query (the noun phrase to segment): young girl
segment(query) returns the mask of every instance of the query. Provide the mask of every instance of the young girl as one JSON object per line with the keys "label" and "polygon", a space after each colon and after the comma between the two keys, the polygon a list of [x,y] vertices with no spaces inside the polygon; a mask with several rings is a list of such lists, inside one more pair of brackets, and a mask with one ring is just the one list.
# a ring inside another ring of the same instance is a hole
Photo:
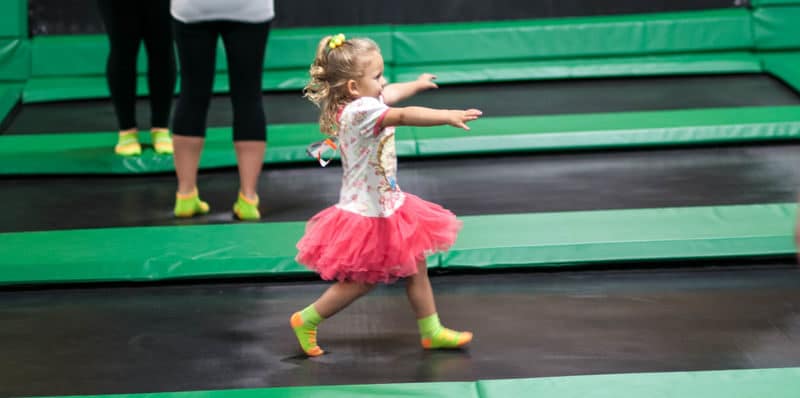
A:
{"label": "young girl", "polygon": [[447,124],[469,130],[465,123],[477,119],[482,113],[477,110],[440,110],[418,107],[392,108],[388,106],[424,90],[437,87],[433,75],[423,74],[414,82],[386,85],[383,59],[376,43],[365,38],[346,39],[341,35],[324,37],[318,47],[316,57],[310,69],[311,80],[305,89],[305,96],[321,108],[320,124],[322,132],[337,138],[341,154],[343,181],[338,204],[321,211],[308,222],[305,234],[298,243],[297,261],[318,272],[324,280],[337,280],[317,301],[291,316],[290,323],[306,355],[317,356],[325,353],[316,343],[317,326],[372,289],[376,283],[389,283],[407,277],[407,296],[418,322],[422,346],[427,349],[461,347],[472,340],[471,332],[458,332],[442,327],[439,321],[427,272],[426,255],[447,249],[454,243],[461,224],[451,212],[437,205],[401,191],[396,179],[395,126],[402,125],[426,126]]}

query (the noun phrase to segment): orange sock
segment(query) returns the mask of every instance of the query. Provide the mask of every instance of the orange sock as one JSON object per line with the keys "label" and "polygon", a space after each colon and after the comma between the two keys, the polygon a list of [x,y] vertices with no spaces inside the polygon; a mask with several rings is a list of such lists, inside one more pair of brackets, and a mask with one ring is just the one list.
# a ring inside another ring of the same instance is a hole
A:
{"label": "orange sock", "polygon": [[421,336],[421,343],[423,347],[427,349],[448,348],[456,348],[464,346],[472,340],[473,336],[472,332],[459,332],[443,327],[440,322],[437,314],[434,314],[418,320],[418,324]]}
{"label": "orange sock", "polygon": [[317,344],[317,327],[324,319],[318,313],[312,305],[310,305],[302,310],[293,314],[290,319],[291,326],[294,331],[300,345],[304,352],[309,356],[319,356],[325,352]]}

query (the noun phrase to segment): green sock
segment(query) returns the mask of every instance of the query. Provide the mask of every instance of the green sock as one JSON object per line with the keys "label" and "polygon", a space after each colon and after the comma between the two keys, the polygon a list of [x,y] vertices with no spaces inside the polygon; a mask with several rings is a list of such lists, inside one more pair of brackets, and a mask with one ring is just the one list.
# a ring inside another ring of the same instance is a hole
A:
{"label": "green sock", "polygon": [[174,209],[174,216],[183,218],[190,217],[199,214],[206,214],[211,210],[207,202],[201,201],[196,187],[190,194],[184,194],[176,193],[176,201]]}
{"label": "green sock", "polygon": [[424,348],[428,349],[443,348],[455,348],[460,347],[470,342],[473,336],[471,332],[457,332],[442,326],[439,319],[438,314],[435,313],[427,317],[418,319],[418,325],[421,337],[421,342]]}
{"label": "green sock", "polygon": [[418,325],[420,333],[423,338],[427,337],[431,337],[436,334],[441,330],[442,326],[437,313],[436,313],[424,318],[418,319]]}
{"label": "green sock", "polygon": [[240,192],[238,196],[237,200],[234,204],[233,209],[234,213],[238,219],[245,221],[252,221],[259,220],[261,217],[258,207],[259,203],[259,199],[257,196],[255,200],[249,199]]}
{"label": "green sock", "polygon": [[324,319],[316,310],[313,305],[309,305],[304,309],[291,315],[290,323],[303,350],[307,355],[312,356],[322,355],[325,352],[318,346],[316,341],[317,327]]}

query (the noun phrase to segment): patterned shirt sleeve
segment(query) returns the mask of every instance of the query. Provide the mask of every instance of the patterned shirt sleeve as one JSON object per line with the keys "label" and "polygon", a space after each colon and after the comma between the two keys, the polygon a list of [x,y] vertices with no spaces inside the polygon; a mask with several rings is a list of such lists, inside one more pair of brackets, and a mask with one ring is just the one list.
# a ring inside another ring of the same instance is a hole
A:
{"label": "patterned shirt sleeve", "polygon": [[343,111],[341,118],[342,125],[347,125],[361,136],[377,136],[382,130],[381,125],[384,118],[389,110],[389,108],[382,100],[371,97],[362,97],[347,105]]}

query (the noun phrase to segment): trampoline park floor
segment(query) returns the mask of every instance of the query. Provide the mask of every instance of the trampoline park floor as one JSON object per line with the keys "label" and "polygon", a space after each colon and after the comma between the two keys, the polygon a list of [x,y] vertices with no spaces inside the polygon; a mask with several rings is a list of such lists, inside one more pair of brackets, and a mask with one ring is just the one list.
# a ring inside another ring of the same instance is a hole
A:
{"label": "trampoline park floor", "polygon": [[[432,277],[441,316],[448,326],[474,330],[477,339],[465,350],[426,352],[419,347],[414,319],[407,305],[402,284],[382,287],[323,325],[319,340],[330,354],[311,360],[301,355],[288,324],[288,314],[314,300],[327,285],[305,277],[191,281],[171,283],[49,285],[0,288],[0,346],[1,396],[121,394],[275,387],[463,381],[632,373],[800,367],[800,274],[792,258],[755,258],[734,264],[709,259],[699,264],[660,261],[653,263],[609,263],[580,270],[446,273]],[[772,144],[600,152],[511,155],[400,160],[400,179],[403,189],[443,205],[461,216],[473,215],[793,202],[800,178],[796,144]],[[174,180],[173,175],[2,177],[0,232],[26,232],[91,228],[222,223],[232,222],[229,209],[237,188],[235,169],[203,171],[199,183],[203,197],[211,202],[213,213],[193,220],[173,220]],[[498,116],[798,104],[797,95],[775,80],[758,74],[710,79],[689,77],[560,82],[502,85],[501,96],[492,96],[489,85],[464,85],[421,94],[415,104],[467,108],[473,99],[484,101],[486,113]],[[304,220],[338,199],[339,167],[267,167],[261,178],[264,223]],[[68,105],[59,120],[60,103],[24,106],[7,123],[3,135],[107,131],[113,120],[81,116],[83,109],[111,116],[108,101]],[[299,107],[299,95],[287,94],[288,99],[270,98],[276,104],[294,104],[302,110],[271,122],[314,122],[313,106]],[[211,115],[210,126],[230,123]],[[53,112],[53,118],[42,118],[35,112]]]}
{"label": "trampoline park floor", "polygon": [[[686,109],[793,105],[800,104],[800,96],[784,83],[766,74],[740,74],[733,75],[683,76],[588,79],[449,85],[422,93],[399,105],[416,105],[450,109],[480,108],[487,117],[526,115],[548,115]],[[20,105],[0,126],[0,134],[8,135],[115,131],[116,121],[109,99],[68,101]],[[268,124],[313,123],[318,120],[318,110],[297,91],[282,92],[265,92],[264,106]],[[213,98],[209,111],[207,126],[212,127],[230,126],[232,110],[228,96],[220,95]],[[143,99],[138,102],[137,111],[140,123],[147,126],[149,111],[147,100]]]}
{"label": "trampoline park floor", "polygon": [[[398,170],[401,187],[405,190],[447,207],[460,216],[498,214],[750,204],[793,202],[800,183],[799,144],[761,145],[617,151],[611,156],[605,152],[505,155],[414,160],[400,160]],[[233,223],[230,207],[238,189],[238,175],[235,168],[201,172],[198,182],[202,195],[212,206],[211,214],[191,219],[175,219],[171,213],[174,203],[175,179],[172,174],[118,177],[100,176],[60,176],[0,177],[3,194],[0,201],[5,211],[0,213],[0,232],[16,232],[89,228]],[[262,222],[304,221],[337,201],[341,182],[341,169],[336,163],[323,169],[313,163],[303,167],[266,167],[260,179]]]}
{"label": "trampoline park floor", "polygon": [[327,284],[307,281],[253,281],[225,284],[73,287],[61,289],[8,291],[1,293],[0,365],[4,380],[0,385],[1,396],[80,395],[257,388],[263,387],[456,381],[578,375],[800,367],[800,272],[792,262],[762,262],[757,266],[741,265],[722,268],[681,268],[535,273],[526,272],[436,276],[432,278],[440,314],[446,325],[475,331],[475,340],[464,350],[425,352],[419,345],[415,322],[400,284],[380,288],[321,325],[319,339],[328,354],[311,360],[302,355],[287,322],[290,313],[314,300]]}

